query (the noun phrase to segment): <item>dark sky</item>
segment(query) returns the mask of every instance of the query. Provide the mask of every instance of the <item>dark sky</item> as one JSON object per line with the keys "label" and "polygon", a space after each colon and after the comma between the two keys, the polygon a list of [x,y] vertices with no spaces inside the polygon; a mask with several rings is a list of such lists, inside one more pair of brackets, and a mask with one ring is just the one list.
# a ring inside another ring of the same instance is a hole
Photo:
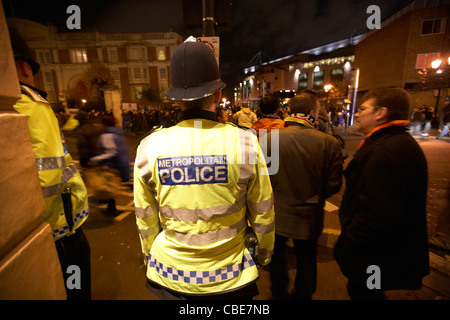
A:
{"label": "dark sky", "polygon": [[[215,33],[220,37],[220,62],[222,75],[228,86],[224,94],[230,99],[236,75],[244,68],[257,52],[262,51],[273,59],[300,52],[311,48],[347,38],[354,32],[359,35],[366,31],[366,21],[370,15],[365,12],[370,5],[378,5],[381,10],[381,19],[385,19],[412,1],[410,0],[233,0],[232,5],[232,20],[231,31]],[[29,1],[19,0],[2,0],[6,17],[25,18],[46,24],[51,23],[59,27],[61,32],[70,32],[66,27],[66,21],[69,16],[65,11],[70,4],[77,4],[81,10],[81,31],[122,32],[175,31],[186,37],[191,33],[184,28],[182,8],[182,0],[46,0]]]}

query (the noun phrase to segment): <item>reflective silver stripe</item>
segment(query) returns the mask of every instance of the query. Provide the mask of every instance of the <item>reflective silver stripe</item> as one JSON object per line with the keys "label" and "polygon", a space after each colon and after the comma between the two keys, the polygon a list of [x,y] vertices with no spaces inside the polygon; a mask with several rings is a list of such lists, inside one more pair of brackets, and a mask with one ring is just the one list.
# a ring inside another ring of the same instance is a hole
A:
{"label": "reflective silver stripe", "polygon": [[159,224],[157,225],[147,229],[139,229],[138,231],[142,239],[146,239],[158,233],[159,233],[160,229],[160,225]]}
{"label": "reflective silver stripe", "polygon": [[71,179],[77,171],[77,168],[75,163],[72,164],[72,165],[65,169],[62,175],[61,182],[61,183],[50,186],[43,186],[41,187],[43,194],[44,198],[46,198],[60,194],[59,193],[60,187]]}
{"label": "reflective silver stripe", "polygon": [[237,203],[226,205],[197,209],[174,208],[168,207],[161,207],[160,210],[161,215],[168,218],[180,221],[195,222],[199,220],[208,221],[231,214],[241,211],[245,204],[245,192],[240,192],[240,198]]}
{"label": "reflective silver stripe", "polygon": [[265,258],[270,258],[273,254],[274,252],[275,251],[266,249],[258,248],[258,256],[261,256]]}
{"label": "reflective silver stripe", "polygon": [[250,254],[245,254],[242,259],[242,262],[219,269],[207,271],[191,270],[179,270],[165,265],[160,262],[158,262],[154,256],[150,254],[148,260],[149,268],[155,268],[156,272],[160,275],[171,280],[194,284],[201,284],[210,283],[237,278],[243,270],[255,266],[255,262]]}
{"label": "reflective silver stripe", "polygon": [[273,221],[269,224],[264,224],[252,223],[252,227],[255,233],[264,234],[265,234],[269,233],[275,230],[275,222]]}
{"label": "reflective silver stripe", "polygon": [[61,183],[63,184],[68,182],[75,174],[77,172],[77,168],[75,163],[72,163],[70,166],[65,169],[62,176],[62,180]]}
{"label": "reflective silver stripe", "polygon": [[273,193],[272,193],[270,198],[266,200],[264,200],[260,202],[253,202],[249,200],[247,203],[248,203],[250,209],[255,212],[258,213],[263,213],[267,212],[271,210],[274,204],[274,202]]}
{"label": "reflective silver stripe", "polygon": [[244,218],[235,224],[228,227],[216,230],[198,234],[194,234],[177,232],[166,227],[164,231],[165,235],[169,237],[173,238],[182,243],[187,245],[194,246],[203,246],[211,244],[216,242],[234,237],[247,227],[247,220]]}
{"label": "reflective silver stripe", "polygon": [[158,211],[156,203],[152,204],[152,205],[145,208],[137,207],[135,207],[135,213],[137,218],[139,218],[144,219],[152,216],[158,213]]}
{"label": "reflective silver stripe", "polygon": [[47,157],[45,158],[36,158],[36,160],[37,170],[40,171],[56,169],[62,169],[66,167],[65,157]]}
{"label": "reflective silver stripe", "polygon": [[56,185],[48,186],[44,187],[44,186],[41,188],[43,193],[43,197],[46,198],[51,197],[59,194],[60,184],[54,184]]}
{"label": "reflective silver stripe", "polygon": [[135,162],[135,166],[139,169],[139,173],[140,175],[146,183],[150,183],[149,182],[152,177],[152,173],[150,168],[150,163],[147,158],[146,154],[148,142],[148,139],[144,139],[142,142],[141,146],[139,148],[139,152]]}

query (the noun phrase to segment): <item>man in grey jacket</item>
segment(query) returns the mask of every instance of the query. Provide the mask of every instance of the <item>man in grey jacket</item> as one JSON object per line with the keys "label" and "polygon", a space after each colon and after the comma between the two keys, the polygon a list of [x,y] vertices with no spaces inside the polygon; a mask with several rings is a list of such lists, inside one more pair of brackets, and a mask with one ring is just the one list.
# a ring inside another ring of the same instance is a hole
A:
{"label": "man in grey jacket", "polygon": [[[276,235],[274,253],[271,266],[272,294],[273,299],[285,299],[289,298],[287,290],[289,280],[286,259],[286,243],[290,237],[294,242],[297,264],[297,272],[294,287],[293,299],[311,299],[316,289],[317,268],[316,259],[317,240],[323,230],[324,205],[326,199],[339,191],[342,183],[342,167],[343,163],[341,147],[337,140],[330,135],[315,129],[314,122],[318,115],[320,105],[318,100],[314,95],[307,93],[302,93],[292,99],[290,105],[292,116],[285,118],[286,127],[279,130],[279,170],[271,178],[274,193],[275,207]],[[270,135],[267,141],[272,141]]]}

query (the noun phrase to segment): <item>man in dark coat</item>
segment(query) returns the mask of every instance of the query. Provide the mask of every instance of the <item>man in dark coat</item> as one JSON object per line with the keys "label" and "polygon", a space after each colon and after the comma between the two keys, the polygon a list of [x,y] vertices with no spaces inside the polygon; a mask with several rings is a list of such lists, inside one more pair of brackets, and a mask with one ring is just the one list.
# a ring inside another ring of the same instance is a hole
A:
{"label": "man in dark coat", "polygon": [[349,279],[347,288],[351,299],[384,299],[384,290],[407,289],[416,290],[421,288],[423,277],[429,273],[429,260],[427,243],[426,222],[427,164],[423,151],[407,130],[409,105],[409,95],[402,89],[389,88],[370,91],[364,96],[362,105],[355,115],[357,129],[366,135],[344,173],[346,180],[346,187],[339,213],[342,231],[335,248],[335,257],[344,275]]}
{"label": "man in dark coat", "polygon": [[[292,115],[284,119],[286,128],[280,129],[278,142],[279,156],[279,169],[271,177],[274,196],[276,233],[274,251],[271,268],[272,298],[277,300],[292,298],[300,300],[311,300],[316,289],[317,269],[316,257],[317,249],[317,242],[323,228],[324,210],[325,200],[339,191],[342,183],[342,166],[343,162],[341,148],[337,139],[330,135],[315,129],[314,123],[317,118],[320,106],[318,99],[314,95],[307,93],[301,93],[291,100],[290,107]],[[289,282],[286,243],[289,238],[293,239],[296,258],[297,268],[293,295],[289,297],[287,291]],[[267,141],[271,141],[277,130],[273,128],[268,134]],[[270,151],[275,150],[277,146],[272,144]]]}

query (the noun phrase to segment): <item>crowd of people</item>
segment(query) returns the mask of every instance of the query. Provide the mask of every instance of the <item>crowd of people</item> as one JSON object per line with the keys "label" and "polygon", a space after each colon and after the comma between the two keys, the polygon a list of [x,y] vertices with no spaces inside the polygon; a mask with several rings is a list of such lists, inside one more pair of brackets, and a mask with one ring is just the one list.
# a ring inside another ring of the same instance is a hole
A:
{"label": "crowd of people", "polygon": [[[111,114],[96,114],[96,110],[79,114],[78,145],[82,168],[100,165],[119,171],[122,181],[129,181],[129,158],[123,156],[128,153],[123,131],[143,133],[160,126],[142,139],[137,150],[133,175],[136,222],[146,268],[147,288],[160,299],[251,299],[258,294],[258,265],[270,267],[273,298],[310,300],[316,289],[318,238],[323,231],[325,201],[340,190],[345,179],[345,190],[339,212],[341,232],[334,250],[335,259],[348,282],[347,289],[351,299],[384,300],[384,290],[420,289],[423,277],[429,273],[426,220],[427,162],[421,148],[408,132],[410,104],[407,92],[402,89],[378,89],[367,93],[355,115],[357,129],[365,136],[352,160],[344,171],[341,145],[326,129],[322,106],[314,92],[302,92],[291,100],[288,114],[280,113],[278,101],[262,99],[259,118],[248,107],[227,116],[236,125],[228,125],[224,112],[217,108],[224,87],[214,53],[202,42],[187,41],[177,47],[171,58],[169,98],[181,107],[173,110],[142,110],[122,113],[123,127],[118,129]],[[52,227],[62,267],[73,264],[82,267],[83,285],[80,290],[67,290],[68,298],[90,299],[90,246],[81,229],[89,212],[87,189],[68,152],[64,149],[57,122],[43,93],[34,87],[33,76],[40,69],[29,53],[19,55],[14,52],[23,95],[14,108],[27,116],[46,204],[45,217]],[[297,269],[293,292],[288,292],[288,277],[286,241],[293,239]],[[264,155],[258,140],[267,133],[268,151]],[[247,241],[250,230],[255,237],[255,250],[250,250]],[[69,188],[69,204],[64,202],[61,192]],[[372,270],[378,270],[378,277],[371,277]],[[240,128],[255,129],[256,135]],[[271,161],[265,159],[270,153]]]}

